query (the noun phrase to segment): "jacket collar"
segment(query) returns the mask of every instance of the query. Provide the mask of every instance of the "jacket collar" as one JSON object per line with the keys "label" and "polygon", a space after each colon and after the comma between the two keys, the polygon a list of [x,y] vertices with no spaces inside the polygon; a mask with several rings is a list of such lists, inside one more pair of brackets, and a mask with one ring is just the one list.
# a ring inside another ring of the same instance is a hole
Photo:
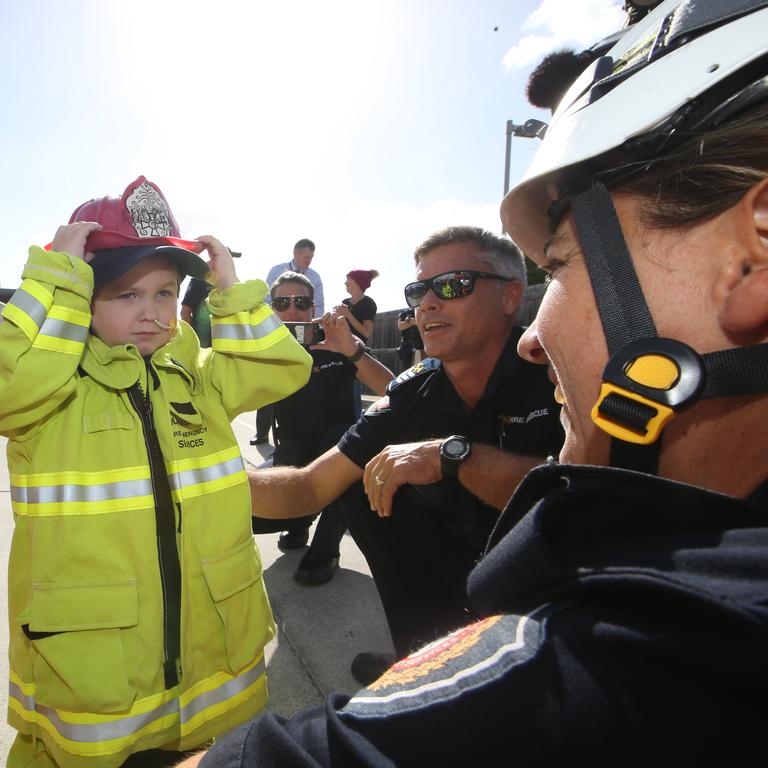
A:
{"label": "jacket collar", "polygon": [[[146,378],[146,363],[135,346],[131,344],[108,346],[97,336],[90,334],[87,340],[81,364],[83,371],[97,382],[105,386],[116,389],[126,389]],[[199,342],[193,330],[184,323],[179,323],[172,339],[153,353],[150,361],[155,367],[177,370],[191,383],[199,384],[196,360],[200,351]]]}
{"label": "jacket collar", "polygon": [[473,605],[483,615],[513,606],[515,610],[528,610],[530,600],[540,605],[595,574],[617,574],[622,572],[673,573],[685,559],[695,564],[720,546],[729,531],[762,529],[768,538],[768,511],[754,496],[744,500],[662,478],[615,468],[557,464],[552,462],[533,469],[522,482],[501,515],[490,538],[484,558],[468,578]]}

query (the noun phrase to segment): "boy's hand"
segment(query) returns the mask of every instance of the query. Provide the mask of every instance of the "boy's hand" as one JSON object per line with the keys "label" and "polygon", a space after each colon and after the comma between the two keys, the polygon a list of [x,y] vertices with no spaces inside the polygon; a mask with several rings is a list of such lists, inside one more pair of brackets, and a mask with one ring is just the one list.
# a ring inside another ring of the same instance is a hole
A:
{"label": "boy's hand", "polygon": [[345,317],[339,314],[327,312],[321,319],[321,324],[325,332],[325,341],[319,344],[310,346],[310,349],[324,349],[328,351],[336,352],[349,357],[355,354],[358,348],[354,337],[350,330],[349,325]]}
{"label": "boy's hand", "polygon": [[200,236],[195,239],[202,244],[203,250],[207,250],[209,257],[209,265],[211,274],[207,279],[221,292],[239,282],[235,269],[234,262],[230,252],[220,241],[211,236]]}
{"label": "boy's hand", "polygon": [[91,261],[94,254],[85,250],[87,240],[91,233],[102,229],[102,225],[96,222],[80,221],[60,226],[57,230],[51,245],[53,251],[66,253],[73,257],[80,258],[87,262]]}

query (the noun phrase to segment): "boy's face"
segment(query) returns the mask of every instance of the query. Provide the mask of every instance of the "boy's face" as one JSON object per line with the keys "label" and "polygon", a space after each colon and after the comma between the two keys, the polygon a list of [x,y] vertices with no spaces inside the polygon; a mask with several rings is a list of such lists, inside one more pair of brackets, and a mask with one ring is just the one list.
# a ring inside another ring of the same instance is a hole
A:
{"label": "boy's face", "polygon": [[162,256],[150,256],[139,263],[118,279],[99,289],[92,301],[92,329],[109,347],[128,343],[135,344],[142,356],[148,356],[170,340],[171,332],[159,326],[155,320],[167,326],[176,318],[179,274],[173,264]]}

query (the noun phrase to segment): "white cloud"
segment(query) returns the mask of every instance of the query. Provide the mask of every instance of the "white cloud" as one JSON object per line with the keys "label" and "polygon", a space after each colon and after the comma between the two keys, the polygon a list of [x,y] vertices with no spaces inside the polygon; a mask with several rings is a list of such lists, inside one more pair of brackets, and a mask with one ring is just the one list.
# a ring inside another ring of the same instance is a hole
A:
{"label": "white cloud", "polygon": [[555,50],[570,47],[581,50],[618,30],[623,25],[625,18],[621,3],[616,0],[583,0],[577,3],[572,0],[545,0],[527,17],[522,29],[527,32],[533,32],[522,37],[505,55],[504,64],[507,69],[521,68],[537,62],[547,54]]}

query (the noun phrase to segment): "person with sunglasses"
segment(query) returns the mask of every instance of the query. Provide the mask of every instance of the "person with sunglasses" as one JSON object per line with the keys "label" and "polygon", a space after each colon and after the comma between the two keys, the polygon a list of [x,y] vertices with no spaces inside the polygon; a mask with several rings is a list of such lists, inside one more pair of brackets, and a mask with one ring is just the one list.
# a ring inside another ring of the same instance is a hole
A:
{"label": "person with sunglasses", "polygon": [[[295,243],[291,260],[274,265],[269,271],[266,278],[267,285],[271,286],[280,275],[287,271],[305,275],[310,281],[313,287],[314,295],[314,311],[316,317],[322,317],[325,311],[324,306],[324,292],[322,280],[318,272],[309,267],[314,258],[316,247],[314,242],[307,238],[302,238]],[[268,444],[270,427],[272,419],[272,406],[268,405],[259,410],[256,417],[256,431],[254,437],[250,441],[250,445],[255,446]],[[281,543],[281,549],[290,549],[302,546],[300,542],[285,538]]]}
{"label": "person with sunglasses", "polygon": [[[381,395],[395,374],[366,352],[364,344],[352,334],[345,318],[328,314],[317,323],[324,331],[325,340],[315,345],[309,339],[305,343],[313,359],[312,373],[306,385],[292,395],[275,403],[272,408],[272,428],[275,445],[275,453],[261,466],[304,466],[336,442],[342,434],[355,420],[353,382],[357,379]],[[339,564],[339,545],[346,527],[337,503],[331,501],[322,511],[311,543],[298,565],[293,577],[299,584],[320,585],[332,579]],[[288,271],[280,275],[271,286],[271,304],[276,315],[283,322],[309,323],[314,315],[314,287],[305,275]],[[279,541],[291,540],[298,549],[309,540],[309,529],[316,516],[310,515],[288,522],[253,518],[253,531],[258,534],[271,533],[284,529]]]}
{"label": "person with sunglasses", "polygon": [[[515,322],[526,279],[523,256],[512,241],[476,227],[452,227],[433,234],[415,252],[417,281],[405,287],[406,302],[414,308],[428,358],[405,372],[389,386],[386,396],[372,405],[332,448],[303,469],[258,470],[251,475],[254,515],[281,518],[313,513],[340,495],[347,526],[368,563],[380,595],[398,658],[464,622],[466,615],[465,578],[482,553],[499,512],[526,471],[558,451],[563,439],[553,389],[544,369],[520,359],[515,349],[523,330]],[[372,681],[394,660],[391,654],[365,651],[354,657],[351,674],[364,685]]]}

